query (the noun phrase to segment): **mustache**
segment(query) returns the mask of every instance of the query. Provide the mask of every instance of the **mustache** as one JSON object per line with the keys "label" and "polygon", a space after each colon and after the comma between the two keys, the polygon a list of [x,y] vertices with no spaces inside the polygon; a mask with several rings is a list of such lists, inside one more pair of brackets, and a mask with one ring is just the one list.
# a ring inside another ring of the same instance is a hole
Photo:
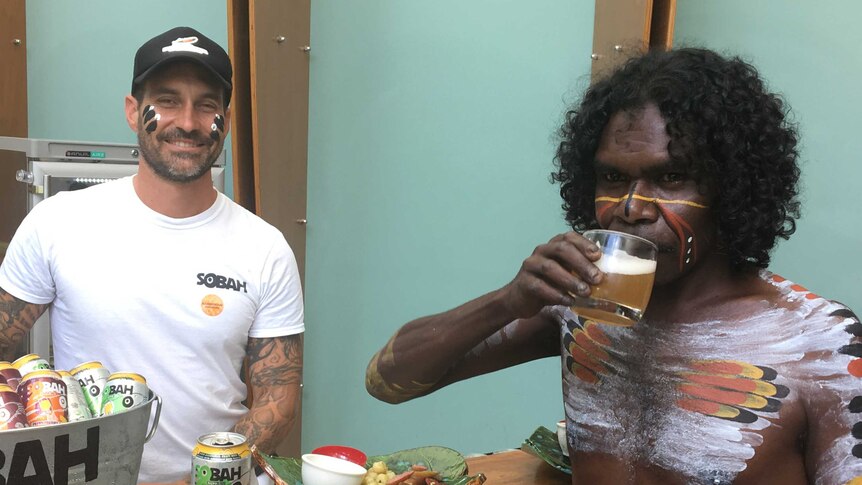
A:
{"label": "mustache", "polygon": [[158,141],[167,142],[177,140],[188,140],[201,145],[211,145],[213,141],[209,136],[205,136],[197,130],[191,132],[187,132],[180,128],[175,128],[166,132],[160,133],[157,137]]}

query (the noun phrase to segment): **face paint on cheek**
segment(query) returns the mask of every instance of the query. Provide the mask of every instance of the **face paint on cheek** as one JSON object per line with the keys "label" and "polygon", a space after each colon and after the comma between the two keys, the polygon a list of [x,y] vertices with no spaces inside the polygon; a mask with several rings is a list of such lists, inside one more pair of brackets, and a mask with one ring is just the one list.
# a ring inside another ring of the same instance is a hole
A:
{"label": "face paint on cheek", "polygon": [[680,242],[679,246],[680,250],[679,257],[679,268],[681,272],[687,265],[697,261],[697,243],[693,229],[682,217],[671,210],[663,203],[657,201],[657,205],[665,220],[677,236]]}
{"label": "face paint on cheek", "polygon": [[218,114],[214,116],[214,120],[211,126],[211,130],[210,137],[215,141],[219,141],[221,137],[221,133],[224,132],[224,117]]}
{"label": "face paint on cheek", "polygon": [[624,203],[623,209],[625,216],[629,216],[632,201],[636,199],[655,204],[668,225],[678,237],[680,250],[679,267],[681,272],[687,265],[697,261],[697,241],[691,225],[681,216],[669,208],[673,206],[684,206],[699,209],[708,209],[708,206],[689,200],[672,200],[647,197],[635,194],[633,188],[627,195],[621,197],[601,196],[595,198],[596,218],[601,227],[608,227],[612,221],[615,210],[610,210]]}
{"label": "face paint on cheek", "polygon": [[142,119],[145,130],[148,134],[153,133],[156,129],[161,116],[155,111],[155,107],[151,105],[147,105],[144,109],[142,116]]}
{"label": "face paint on cheek", "polygon": [[616,202],[607,197],[597,197],[594,202],[595,206],[596,220],[601,227],[608,227],[613,213],[612,209],[618,205],[618,201]]}

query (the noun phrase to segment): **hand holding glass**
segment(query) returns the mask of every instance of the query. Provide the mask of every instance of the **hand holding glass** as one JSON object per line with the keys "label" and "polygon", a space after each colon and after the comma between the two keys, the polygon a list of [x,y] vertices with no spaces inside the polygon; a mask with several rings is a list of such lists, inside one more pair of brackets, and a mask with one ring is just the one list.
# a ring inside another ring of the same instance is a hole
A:
{"label": "hand holding glass", "polygon": [[594,264],[606,275],[601,283],[590,287],[591,293],[589,297],[581,297],[574,294],[575,303],[572,308],[578,315],[604,323],[622,326],[631,326],[640,321],[649,301],[655,276],[657,248],[653,243],[643,238],[620,232],[605,230],[590,230],[583,233],[584,237],[598,245],[602,255]]}

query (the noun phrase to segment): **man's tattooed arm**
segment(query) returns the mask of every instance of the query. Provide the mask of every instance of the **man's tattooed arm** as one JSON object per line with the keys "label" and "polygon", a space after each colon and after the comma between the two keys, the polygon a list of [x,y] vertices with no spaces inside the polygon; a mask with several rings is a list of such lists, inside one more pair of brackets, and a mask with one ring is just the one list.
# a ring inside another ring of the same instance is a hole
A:
{"label": "man's tattooed arm", "polygon": [[249,338],[247,351],[249,378],[248,383],[252,399],[250,412],[236,424],[235,430],[244,435],[262,451],[271,454],[292,429],[300,402],[301,392],[303,352],[303,334],[298,334],[273,338]]}
{"label": "man's tattooed arm", "polygon": [[15,352],[27,333],[41,314],[46,310],[48,304],[32,304],[19,299],[0,288],[0,360],[13,361],[16,357]]}

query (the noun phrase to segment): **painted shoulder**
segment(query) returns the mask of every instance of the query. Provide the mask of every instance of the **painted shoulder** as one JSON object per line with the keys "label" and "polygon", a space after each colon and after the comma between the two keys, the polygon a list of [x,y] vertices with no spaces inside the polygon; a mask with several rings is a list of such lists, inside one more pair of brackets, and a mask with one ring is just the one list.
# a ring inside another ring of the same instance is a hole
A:
{"label": "painted shoulder", "polygon": [[853,334],[857,336],[861,335],[859,318],[852,310],[842,303],[828,299],[812,291],[801,285],[776,274],[763,270],[760,277],[771,285],[779,292],[782,303],[786,305],[787,309],[795,311],[799,317],[809,324],[821,322],[825,325],[856,325],[851,329]]}

